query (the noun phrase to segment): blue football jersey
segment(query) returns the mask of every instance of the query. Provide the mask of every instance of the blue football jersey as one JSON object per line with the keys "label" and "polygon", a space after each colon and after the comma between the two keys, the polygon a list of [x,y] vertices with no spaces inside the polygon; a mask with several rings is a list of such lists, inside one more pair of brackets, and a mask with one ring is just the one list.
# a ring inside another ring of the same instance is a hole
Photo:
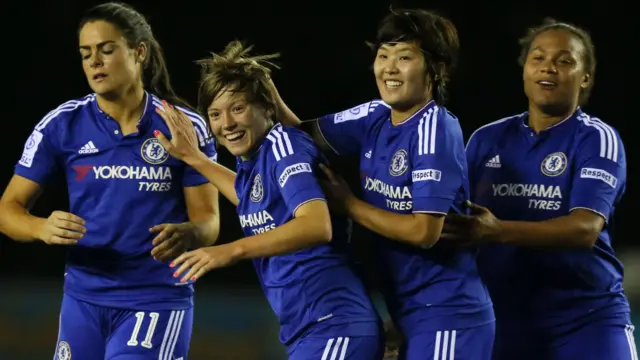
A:
{"label": "blue football jersey", "polygon": [[[209,181],[184,163],[170,156],[153,135],[155,129],[169,134],[165,121],[154,111],[161,101],[155,95],[145,93],[146,108],[138,123],[138,132],[125,136],[121,134],[118,123],[99,108],[95,94],[67,102],[50,112],[38,123],[25,145],[23,154],[15,168],[15,173],[42,185],[55,176],[66,176],[70,202],[70,212],[84,219],[87,232],[76,246],[69,247],[64,286],[65,294],[92,304],[108,307],[145,310],[177,309],[192,307],[192,283],[182,284],[172,277],[172,271],[166,263],[156,261],[151,257],[152,239],[157,235],[148,231],[152,226],[163,223],[177,223],[189,221],[182,188],[204,184]],[[216,154],[203,118],[187,109],[182,109],[194,123],[202,151],[215,161]]]}
{"label": "blue football jersey", "polygon": [[[503,119],[481,127],[471,136],[467,146],[467,153],[473,201],[488,208],[502,220],[541,221],[567,215],[574,209],[587,209],[600,215],[608,222],[625,189],[626,179],[626,164],[624,147],[617,131],[597,118],[592,117],[578,109],[571,117],[537,134],[527,126],[528,113]],[[592,250],[544,250],[495,244],[482,248],[478,260],[481,274],[490,291],[499,321],[527,324],[538,327],[549,327],[573,323],[588,316],[606,316],[629,312],[629,306],[622,287],[623,267],[612,249],[609,225],[604,227]]]}
{"label": "blue football jersey", "polygon": [[[432,101],[402,123],[394,126],[390,119],[390,108],[383,101],[372,101],[342,112],[320,118],[317,126],[329,146],[339,155],[360,155],[361,184],[365,201],[383,210],[401,214],[423,213],[446,214],[450,211],[462,212],[463,202],[469,198],[467,168],[462,132],[456,117]],[[466,328],[492,322],[494,318],[491,301],[484,285],[478,275],[475,262],[475,251],[471,249],[453,249],[439,243],[427,250],[400,243],[373,234],[381,267],[385,298],[391,315],[405,335],[423,331]]]}
{"label": "blue football jersey", "polygon": [[[356,333],[358,324],[379,321],[374,308],[360,280],[349,266],[349,257],[341,250],[348,240],[344,229],[336,229],[334,224],[333,238],[331,242],[284,255],[254,259],[253,263],[266,296],[280,323],[280,341],[288,346],[313,325],[327,327],[339,324],[354,324]],[[249,236],[269,231],[292,220],[298,207],[311,201],[318,200],[326,201],[316,176],[321,174],[318,165],[324,161],[311,138],[302,131],[277,124],[270,130],[256,154],[246,161],[238,158],[235,188],[239,201],[237,210],[244,233]],[[370,332],[371,327],[363,325],[361,335],[377,335]]]}

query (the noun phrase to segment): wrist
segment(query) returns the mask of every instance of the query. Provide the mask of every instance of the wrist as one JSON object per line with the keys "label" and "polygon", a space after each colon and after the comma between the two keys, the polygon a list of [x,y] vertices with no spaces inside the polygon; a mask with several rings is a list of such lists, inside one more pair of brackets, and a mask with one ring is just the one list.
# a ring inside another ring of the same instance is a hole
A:
{"label": "wrist", "polygon": [[231,257],[233,262],[237,262],[246,258],[247,258],[248,250],[242,240],[240,240],[224,245],[220,245],[223,246],[229,246],[231,251]]}
{"label": "wrist", "polygon": [[28,226],[28,229],[30,229],[29,235],[30,239],[32,242],[39,241],[44,241],[42,238],[42,231],[45,225],[47,220],[46,218],[36,217],[31,217],[31,220]]}
{"label": "wrist", "polygon": [[194,149],[191,153],[183,157],[182,161],[194,168],[196,168],[207,162],[211,162],[211,160],[201,151]]}
{"label": "wrist", "polygon": [[194,223],[190,222],[186,222],[179,225],[181,229],[180,231],[187,240],[186,240],[185,244],[187,248],[191,250],[196,249],[201,247],[201,243],[199,240],[201,236],[199,228]]}
{"label": "wrist", "polygon": [[348,216],[353,217],[353,216],[356,212],[359,200],[353,193],[349,193],[346,197],[344,201],[344,207],[346,212]]}
{"label": "wrist", "polygon": [[495,243],[507,243],[509,238],[503,235],[507,232],[506,231],[507,222],[498,219],[495,221],[495,225],[493,228],[491,232],[488,240]]}

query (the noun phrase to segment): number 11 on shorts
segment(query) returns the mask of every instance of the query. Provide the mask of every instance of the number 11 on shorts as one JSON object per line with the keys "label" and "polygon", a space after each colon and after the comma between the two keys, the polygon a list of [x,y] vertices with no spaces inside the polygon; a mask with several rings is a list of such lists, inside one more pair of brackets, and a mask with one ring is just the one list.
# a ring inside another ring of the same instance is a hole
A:
{"label": "number 11 on shorts", "polygon": [[[155,312],[149,313],[150,322],[144,340],[139,344],[146,348],[151,349],[153,345],[152,345],[151,341],[157,325],[159,317],[159,313]],[[127,343],[128,346],[138,346],[138,338],[140,330],[145,319],[145,312],[138,312],[135,314],[136,318],[136,323],[133,330],[131,337]]]}

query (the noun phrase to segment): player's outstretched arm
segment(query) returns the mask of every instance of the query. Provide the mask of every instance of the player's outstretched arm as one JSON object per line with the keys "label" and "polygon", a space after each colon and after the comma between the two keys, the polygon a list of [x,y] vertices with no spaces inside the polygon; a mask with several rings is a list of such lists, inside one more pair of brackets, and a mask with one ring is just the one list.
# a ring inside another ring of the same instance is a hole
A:
{"label": "player's outstretched arm", "polygon": [[183,254],[172,263],[171,267],[178,267],[174,276],[178,277],[187,271],[180,281],[197,280],[210,270],[231,265],[240,260],[274,256],[290,253],[316,245],[329,242],[332,237],[332,229],[329,211],[325,201],[320,199],[310,201],[299,206],[294,215],[294,219],[270,231],[238,240],[228,244],[203,248]]}
{"label": "player's outstretched arm", "polygon": [[84,226],[85,221],[77,216],[72,214],[60,211],[55,211],[47,218],[42,218],[31,215],[28,210],[29,206],[37,199],[41,192],[41,187],[38,183],[18,175],[14,175],[0,200],[0,231],[16,241],[23,242],[30,242],[41,240],[48,244],[54,244],[73,245],[84,236],[86,230]]}
{"label": "player's outstretched arm", "polygon": [[156,131],[155,136],[171,155],[183,161],[207,178],[230,202],[237,206],[239,201],[234,188],[235,177],[236,173],[210,159],[198,148],[197,137],[192,123],[183,112],[170,106],[170,105],[163,101],[163,107],[156,110],[159,115],[164,119],[171,133],[171,140],[167,139],[161,132]]}
{"label": "player's outstretched arm", "polygon": [[605,224],[604,218],[593,211],[582,209],[576,209],[567,215],[543,221],[508,221],[497,219],[489,209],[472,203],[468,203],[471,215],[453,214],[447,215],[442,237],[448,241],[455,242],[465,245],[473,245],[481,243],[501,243],[522,246],[545,248],[592,248]]}
{"label": "player's outstretched arm", "polygon": [[272,80],[270,80],[269,83],[271,92],[275,102],[276,112],[276,117],[283,125],[288,126],[297,127],[311,135],[315,142],[322,152],[327,153],[331,153],[331,149],[318,129],[317,118],[303,121],[302,122],[299,118],[288,106],[282,98]]}
{"label": "player's outstretched arm", "polygon": [[357,198],[351,191],[347,183],[339,176],[326,167],[321,165],[322,170],[327,174],[328,181],[320,181],[334,210],[345,214],[361,225],[374,232],[392,240],[409,244],[423,248],[430,248],[438,241],[443,227],[444,216],[440,214],[427,214],[423,213],[405,214],[399,214],[379,208]]}

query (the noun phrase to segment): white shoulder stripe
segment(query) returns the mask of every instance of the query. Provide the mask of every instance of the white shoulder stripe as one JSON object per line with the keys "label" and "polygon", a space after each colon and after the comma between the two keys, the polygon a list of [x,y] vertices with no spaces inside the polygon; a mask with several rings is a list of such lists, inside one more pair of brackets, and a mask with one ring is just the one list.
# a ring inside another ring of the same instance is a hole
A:
{"label": "white shoulder stripe", "polygon": [[35,130],[41,131],[55,118],[62,113],[72,111],[79,107],[84,105],[95,100],[95,95],[87,95],[84,99],[80,100],[73,100],[66,102],[55,109],[51,111],[36,125]]}
{"label": "white shoulder stripe", "polygon": [[282,126],[279,124],[274,127],[266,137],[272,144],[272,151],[276,160],[277,161],[289,155],[293,155],[294,153],[291,142],[287,133],[283,131]]}
{"label": "white shoulder stripe", "polygon": [[[514,116],[509,116],[511,117],[508,117],[491,122],[480,127],[473,132],[469,138],[465,147],[465,151],[466,151],[469,144],[470,144],[471,140],[480,130],[493,126],[503,123],[509,120],[514,118]],[[519,116],[523,115],[521,114],[522,115],[517,115]]]}
{"label": "white shoulder stripe", "polygon": [[369,103],[369,111],[370,113],[375,111],[378,106],[381,105],[385,107],[390,108],[390,106],[383,101],[381,100],[374,100]]}
{"label": "white shoulder stripe", "polygon": [[[207,134],[207,125],[204,119],[198,114],[187,108],[180,106],[175,106],[180,110],[186,114],[194,123],[195,126],[200,129],[203,134]],[[161,106],[161,101],[156,95],[152,95],[153,104],[157,106]]]}
{"label": "white shoulder stripe", "polygon": [[[196,131],[198,137],[199,143],[201,147],[205,145],[208,137],[208,131],[206,125],[204,121],[199,115],[180,106],[176,106],[180,111],[184,112],[187,116],[192,122]],[[161,100],[154,95],[152,95],[152,101],[154,106],[162,108]]]}
{"label": "white shoulder stripe", "polygon": [[619,149],[618,138],[614,130],[608,125],[597,118],[593,118],[586,114],[582,114],[577,118],[587,126],[595,129],[599,132],[600,138],[600,157],[608,159],[614,162],[618,162],[618,153]]}
{"label": "white shoulder stripe", "polygon": [[436,106],[427,111],[420,120],[418,128],[418,155],[431,155],[435,154],[436,148],[436,134],[439,108]]}

